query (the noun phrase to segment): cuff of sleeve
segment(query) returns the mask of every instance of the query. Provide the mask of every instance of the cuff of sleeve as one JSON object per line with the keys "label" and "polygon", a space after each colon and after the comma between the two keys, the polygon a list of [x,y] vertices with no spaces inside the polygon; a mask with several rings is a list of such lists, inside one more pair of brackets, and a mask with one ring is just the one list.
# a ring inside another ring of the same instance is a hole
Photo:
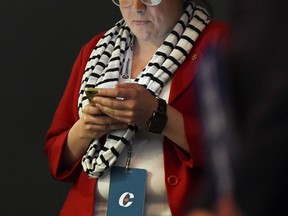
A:
{"label": "cuff of sleeve", "polygon": [[181,161],[185,164],[190,167],[203,167],[204,165],[205,157],[202,136],[201,124],[200,124],[199,120],[196,119],[191,121],[188,116],[184,117],[184,122],[186,138],[188,143],[189,149],[189,153],[186,152],[177,146],[175,149]]}
{"label": "cuff of sleeve", "polygon": [[[49,158],[50,164],[50,171],[55,179],[62,181],[67,180],[69,180],[78,166],[81,160],[78,161],[72,166],[67,169],[66,167],[65,170],[61,164],[63,151],[64,149],[68,134],[67,130],[60,135],[54,138],[51,138],[50,143],[50,145],[53,145],[53,147],[51,146],[45,149]],[[51,148],[52,149],[54,150],[52,152]]]}

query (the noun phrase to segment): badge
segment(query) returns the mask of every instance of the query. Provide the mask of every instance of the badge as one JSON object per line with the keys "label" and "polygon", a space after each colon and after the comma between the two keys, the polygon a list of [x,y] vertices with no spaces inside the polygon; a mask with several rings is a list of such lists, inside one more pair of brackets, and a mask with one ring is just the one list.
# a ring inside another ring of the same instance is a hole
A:
{"label": "badge", "polygon": [[127,170],[123,167],[111,166],[110,186],[109,190],[108,203],[107,216],[142,216],[144,213],[144,208],[146,188],[147,171],[143,169],[130,168]]}

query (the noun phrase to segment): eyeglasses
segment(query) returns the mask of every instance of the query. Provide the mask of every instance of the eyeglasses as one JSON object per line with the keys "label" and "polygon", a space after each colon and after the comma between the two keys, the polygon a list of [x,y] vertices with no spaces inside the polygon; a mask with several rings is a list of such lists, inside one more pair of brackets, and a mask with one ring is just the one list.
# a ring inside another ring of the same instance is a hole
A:
{"label": "eyeglasses", "polygon": [[[133,1],[134,0],[112,0],[112,2],[116,5],[120,7],[126,7],[130,6]],[[140,0],[142,3],[148,6],[154,6],[158,5],[161,1],[162,0]]]}

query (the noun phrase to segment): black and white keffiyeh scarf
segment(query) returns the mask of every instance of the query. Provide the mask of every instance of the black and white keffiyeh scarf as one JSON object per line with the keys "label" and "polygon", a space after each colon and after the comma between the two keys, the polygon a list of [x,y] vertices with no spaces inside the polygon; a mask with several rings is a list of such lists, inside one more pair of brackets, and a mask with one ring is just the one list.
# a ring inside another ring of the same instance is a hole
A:
{"label": "black and white keffiyeh scarf", "polygon": [[[187,2],[184,12],[177,24],[153,56],[150,61],[135,81],[139,84],[144,86],[156,95],[160,94],[162,89],[172,76],[177,69],[184,61],[191,50],[198,37],[210,21],[209,13],[204,8],[190,1]],[[119,74],[122,68],[125,57],[125,53],[134,37],[124,20],[120,20],[115,26],[105,33],[105,35],[101,38],[92,52],[86,66],[81,84],[78,102],[79,116],[82,116],[82,110],[89,102],[84,91],[85,87],[112,88],[119,82]],[[136,131],[136,126],[130,125],[127,130],[121,130],[112,132],[106,135],[106,141],[104,145],[97,139],[93,140],[82,160],[82,165],[85,172],[92,178],[98,178],[110,167],[115,163],[119,155],[134,135]]]}

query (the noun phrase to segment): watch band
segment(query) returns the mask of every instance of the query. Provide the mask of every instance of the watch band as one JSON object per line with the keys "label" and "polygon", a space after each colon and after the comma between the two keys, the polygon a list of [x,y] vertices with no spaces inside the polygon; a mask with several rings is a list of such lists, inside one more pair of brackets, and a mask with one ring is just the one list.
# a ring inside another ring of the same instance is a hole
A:
{"label": "watch band", "polygon": [[167,105],[165,100],[161,98],[157,97],[156,97],[158,101],[158,103],[157,112],[161,114],[166,115],[167,109]]}
{"label": "watch band", "polygon": [[159,134],[163,131],[166,125],[168,117],[167,114],[167,105],[165,100],[158,97],[157,96],[158,104],[157,111],[154,111],[152,115],[148,121],[146,125],[146,130],[152,133]]}

